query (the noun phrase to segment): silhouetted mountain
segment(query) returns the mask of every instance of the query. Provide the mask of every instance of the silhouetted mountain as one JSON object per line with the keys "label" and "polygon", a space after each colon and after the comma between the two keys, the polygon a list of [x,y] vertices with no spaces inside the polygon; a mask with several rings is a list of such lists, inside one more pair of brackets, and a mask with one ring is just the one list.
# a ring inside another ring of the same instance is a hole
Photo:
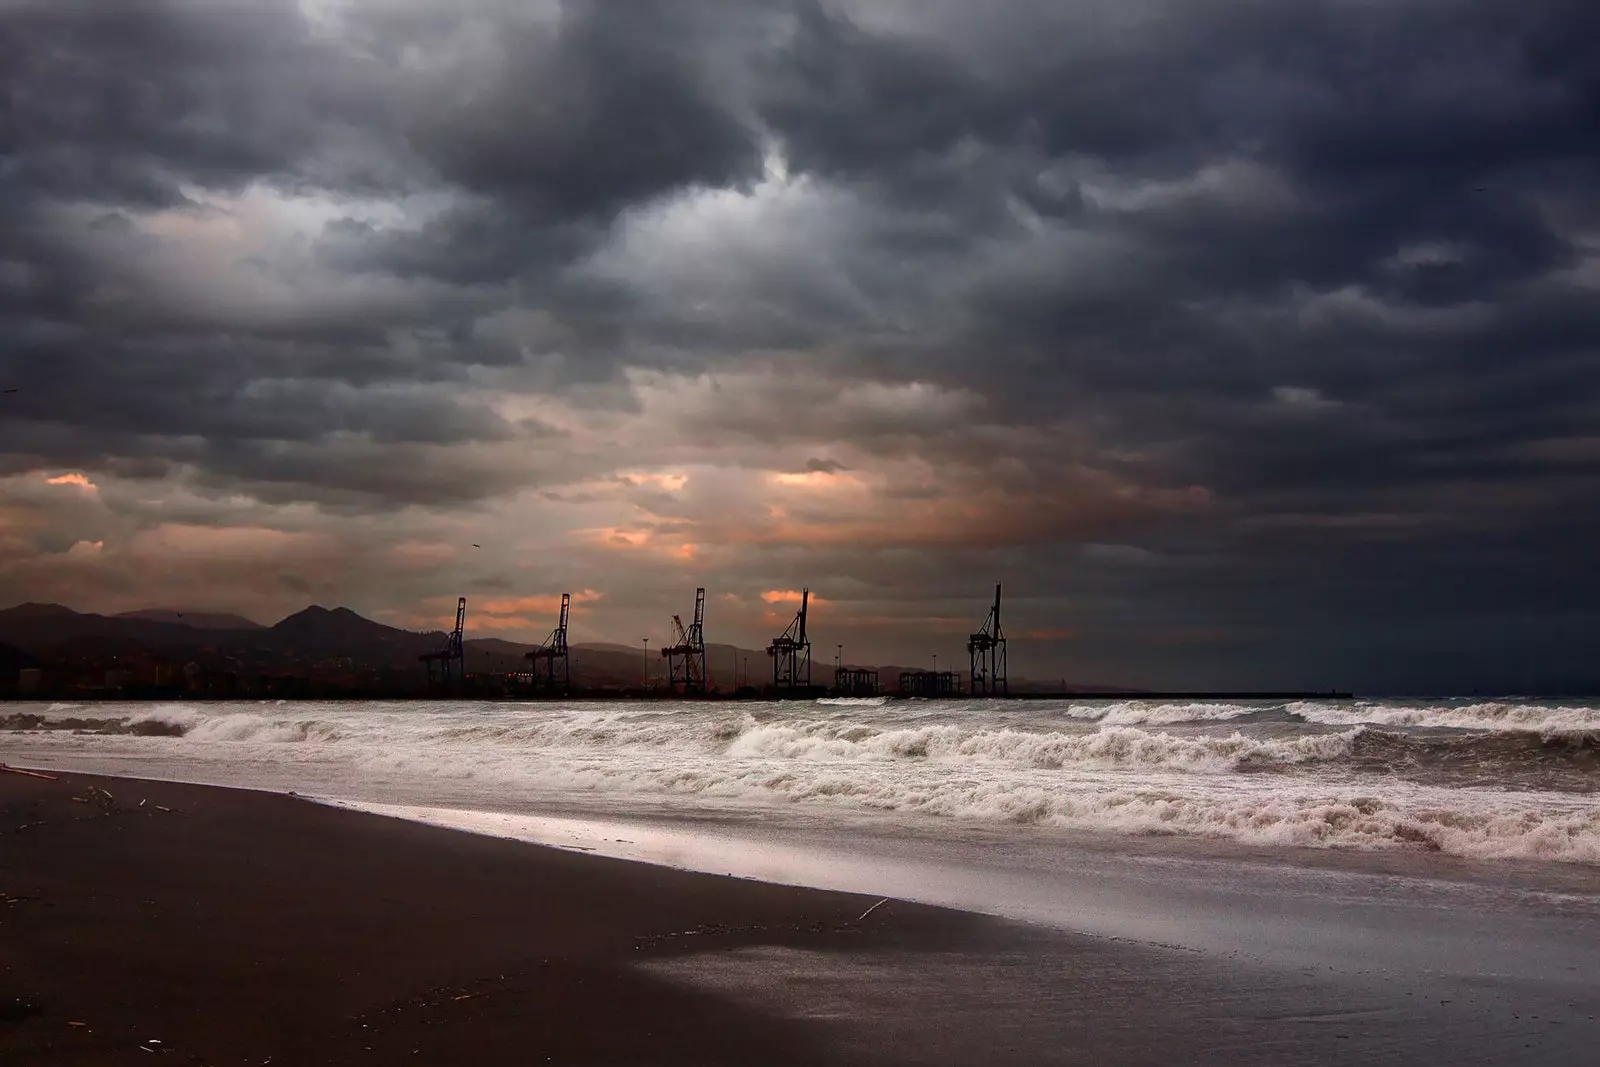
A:
{"label": "silhouetted mountain", "polygon": [[364,659],[373,658],[386,661],[414,656],[443,647],[445,636],[441,631],[421,634],[392,627],[370,620],[347,608],[328,609],[314,605],[284,619],[266,630],[275,644],[303,653]]}
{"label": "silhouetted mountain", "polygon": [[[447,636],[441,631],[418,633],[384,625],[346,608],[308,607],[267,628],[237,616],[179,613],[153,609],[111,617],[76,612],[60,605],[28,603],[0,611],[0,669],[12,677],[21,666],[70,666],[76,671],[94,673],[152,656],[246,677],[343,677],[352,685],[373,684],[397,690],[424,684],[426,675],[416,657],[443,648]],[[663,685],[668,670],[655,641],[648,647],[599,642],[571,645],[573,682],[583,687],[638,687],[647,671],[653,684]],[[715,690],[729,693],[740,684],[770,685],[773,663],[762,650],[717,643],[708,646],[707,664]],[[466,670],[475,676],[516,674],[528,670],[526,654],[538,646],[488,637],[465,641]],[[833,683],[833,657],[816,648],[810,677],[817,686]],[[876,667],[883,692],[895,692],[901,666]],[[1031,683],[1013,676],[1012,692],[1060,688],[1059,684]],[[1114,687],[1073,686],[1076,692],[1118,692]],[[245,624],[237,628],[220,628],[227,619]],[[947,667],[966,671],[962,660]]]}
{"label": "silhouetted mountain", "polygon": [[142,652],[162,655],[191,657],[205,651],[227,658],[245,657],[258,663],[264,657],[290,671],[294,664],[339,658],[382,666],[414,663],[417,654],[436,649],[444,643],[443,633],[417,634],[376,623],[346,609],[307,608],[269,628],[243,620],[248,625],[238,629],[214,629],[188,625],[188,616],[174,622],[147,618],[141,613],[115,617],[78,613],[58,605],[27,604],[0,611],[0,640],[41,659],[93,659]]}
{"label": "silhouetted mountain", "polygon": [[[570,651],[573,676],[583,686],[637,687],[643,679],[643,649],[608,643],[572,644]],[[525,644],[497,638],[477,638],[464,641],[466,668],[471,673],[507,674],[524,672],[530,669],[525,655],[537,648],[536,644]],[[659,680],[665,677],[665,665],[659,660],[654,645],[651,650],[652,677]]]}
{"label": "silhouetted mountain", "polygon": [[0,640],[38,656],[57,650],[67,645],[86,642],[115,641],[124,645],[132,643],[153,649],[161,649],[199,644],[213,639],[205,631],[171,623],[138,619],[125,619],[92,614],[81,614],[59,605],[28,603],[0,611]]}
{"label": "silhouetted mountain", "polygon": [[[479,638],[464,641],[464,655],[467,671],[477,673],[510,674],[526,670],[525,654],[534,649],[535,645],[513,642],[498,638]],[[444,641],[441,634],[440,645]]]}
{"label": "silhouetted mountain", "polygon": [[235,630],[239,631],[265,629],[262,624],[235,614],[225,613],[208,613],[149,608],[121,613],[111,617],[118,619],[133,619],[182,625],[197,629],[212,630]]}

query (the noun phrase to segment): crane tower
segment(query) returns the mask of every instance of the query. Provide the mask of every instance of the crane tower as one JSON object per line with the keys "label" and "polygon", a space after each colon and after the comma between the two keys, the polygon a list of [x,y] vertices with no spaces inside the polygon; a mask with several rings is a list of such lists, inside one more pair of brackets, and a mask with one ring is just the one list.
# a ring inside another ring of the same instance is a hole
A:
{"label": "crane tower", "polygon": [[534,692],[552,695],[564,695],[570,692],[571,686],[570,653],[568,643],[568,627],[571,597],[569,593],[562,593],[558,624],[543,644],[524,657],[530,662],[531,684]]}
{"label": "crane tower", "polygon": [[704,632],[705,588],[697,588],[693,620],[689,627],[685,628],[679,615],[673,614],[674,643],[659,650],[668,663],[669,688],[687,695],[704,695],[711,687],[708,669]]}
{"label": "crane tower", "polygon": [[785,690],[807,689],[811,688],[811,646],[806,630],[809,595],[809,589],[803,589],[801,605],[797,614],[783,633],[773,640],[766,650],[774,665],[773,686],[781,695]]}
{"label": "crane tower", "polygon": [[994,601],[989,614],[979,631],[970,635],[967,645],[970,657],[970,691],[973,696],[1008,695],[1007,670],[1007,641],[1001,625],[1001,585],[997,583]]}
{"label": "crane tower", "polygon": [[[464,664],[464,625],[467,601],[465,597],[459,597],[454,631],[447,634],[443,648],[436,651],[422,654],[418,657],[424,663],[430,688],[436,685],[444,691],[454,691],[460,688],[465,679]],[[434,664],[439,664],[438,677],[435,681]]]}

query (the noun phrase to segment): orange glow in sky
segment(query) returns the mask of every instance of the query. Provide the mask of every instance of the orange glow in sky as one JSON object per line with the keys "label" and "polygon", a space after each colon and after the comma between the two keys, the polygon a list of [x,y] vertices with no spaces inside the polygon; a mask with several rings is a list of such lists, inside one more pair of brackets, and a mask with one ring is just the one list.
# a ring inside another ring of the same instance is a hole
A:
{"label": "orange glow in sky", "polygon": [[861,484],[860,479],[851,474],[820,471],[784,472],[773,475],[772,480],[775,484],[786,486],[810,488],[859,488]]}
{"label": "orange glow in sky", "polygon": [[[800,604],[802,597],[802,592],[798,590],[771,590],[761,594],[762,600],[770,604],[787,603]],[[809,598],[811,604],[824,603],[823,599],[813,592]]]}

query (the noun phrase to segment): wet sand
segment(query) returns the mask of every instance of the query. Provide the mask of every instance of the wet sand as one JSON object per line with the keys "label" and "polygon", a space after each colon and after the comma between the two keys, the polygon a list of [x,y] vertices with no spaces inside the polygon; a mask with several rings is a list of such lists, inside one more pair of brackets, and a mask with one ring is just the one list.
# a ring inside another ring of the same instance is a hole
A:
{"label": "wet sand", "polygon": [[0,773],[0,1060],[9,1065],[153,1063],[237,1064],[536,1063],[626,1064],[1275,1063],[1589,1063],[1600,1040],[1595,989],[1533,1013],[1505,1010],[1487,977],[1480,995],[1435,1001],[1423,987],[1269,968],[1199,953],[1069,934],[907,903],[691,873],[444,830],[265,793],[67,774],[54,781]]}

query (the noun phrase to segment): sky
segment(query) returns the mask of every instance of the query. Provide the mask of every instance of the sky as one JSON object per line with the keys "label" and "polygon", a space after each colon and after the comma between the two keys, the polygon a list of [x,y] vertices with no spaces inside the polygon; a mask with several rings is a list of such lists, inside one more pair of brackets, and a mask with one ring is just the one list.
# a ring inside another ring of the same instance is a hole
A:
{"label": "sky", "polygon": [[1013,676],[1154,687],[1333,687],[1370,692],[1534,691],[1600,682],[1600,120],[1600,8],[1587,0],[673,0],[615,3],[520,0],[0,0],[0,602],[47,601],[104,613],[153,606],[236,611],[269,623],[310,603],[347,606],[395,626],[444,628],[467,595],[470,635],[539,640],[563,591],[575,595],[573,640],[660,641],[706,586],[709,639],[759,647],[777,633],[809,587],[816,659],[957,666],[1001,581]]}

